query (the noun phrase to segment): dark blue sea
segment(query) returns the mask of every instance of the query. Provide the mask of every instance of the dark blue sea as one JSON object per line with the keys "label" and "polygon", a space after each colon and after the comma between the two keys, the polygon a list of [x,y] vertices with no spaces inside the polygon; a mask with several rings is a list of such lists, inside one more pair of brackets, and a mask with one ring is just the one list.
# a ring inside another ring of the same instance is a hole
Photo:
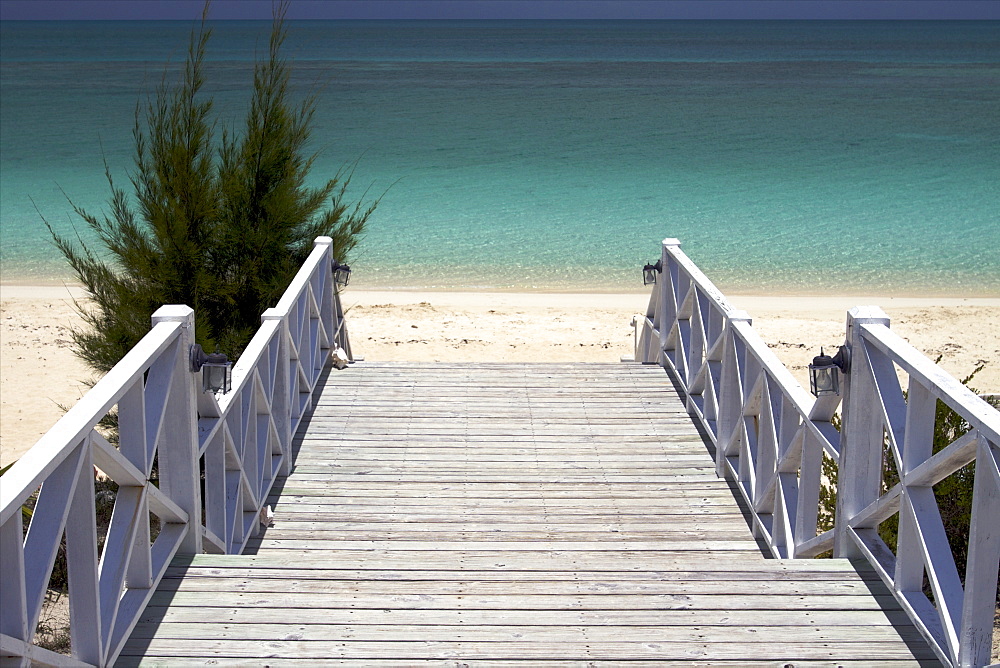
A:
{"label": "dark blue sea", "polygon": [[[724,291],[1000,295],[1000,22],[489,22],[292,22],[286,52],[293,65],[295,96],[319,95],[312,147],[318,154],[312,174],[318,183],[345,168],[353,168],[350,197],[383,197],[354,262],[354,285],[373,288],[507,289],[622,291],[640,287],[640,265],[658,256],[660,239],[673,236]],[[126,185],[133,161],[132,131],[136,104],[183,64],[191,22],[4,22],[0,27],[0,233],[3,281],[53,282],[72,276],[51,244],[42,221],[91,241],[68,201],[96,211],[108,207],[104,160],[116,181]],[[268,22],[218,22],[209,45],[206,92],[215,99],[218,127],[237,126],[249,97],[253,58],[267,46]]]}

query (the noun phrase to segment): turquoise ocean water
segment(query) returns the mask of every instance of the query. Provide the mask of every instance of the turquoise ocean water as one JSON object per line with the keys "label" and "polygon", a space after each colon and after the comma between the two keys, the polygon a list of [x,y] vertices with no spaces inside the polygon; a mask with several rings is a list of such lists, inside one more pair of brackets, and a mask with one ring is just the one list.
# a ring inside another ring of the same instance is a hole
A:
{"label": "turquoise ocean water", "polygon": [[[354,284],[366,287],[614,291],[638,289],[641,265],[657,257],[659,239],[678,236],[685,250],[726,291],[821,291],[975,295],[1000,295],[1000,22],[292,22],[288,48],[297,92],[319,91],[314,137],[316,182],[357,160],[351,195],[386,192],[355,261]],[[0,236],[3,280],[50,281],[70,277],[42,225],[42,215],[58,229],[88,237],[66,199],[98,211],[108,200],[101,152],[116,179],[125,183],[131,166],[133,113],[136,102],[158,83],[168,60],[171,74],[182,64],[191,24],[126,22],[4,23],[0,26]],[[206,90],[214,96],[221,123],[237,123],[246,102],[254,53],[263,45],[270,25],[263,22],[215,23]]]}

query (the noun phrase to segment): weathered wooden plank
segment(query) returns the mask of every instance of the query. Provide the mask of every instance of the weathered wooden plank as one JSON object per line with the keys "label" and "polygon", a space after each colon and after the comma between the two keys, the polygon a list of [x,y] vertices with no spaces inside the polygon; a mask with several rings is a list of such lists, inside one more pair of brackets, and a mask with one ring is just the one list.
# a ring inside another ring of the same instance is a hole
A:
{"label": "weathered wooden plank", "polygon": [[740,531],[664,532],[614,531],[610,537],[604,532],[563,531],[557,530],[514,531],[498,527],[494,529],[467,529],[460,526],[449,530],[434,530],[422,531],[418,529],[381,530],[360,528],[356,530],[310,530],[298,531],[291,529],[269,534],[271,539],[260,539],[255,545],[263,547],[271,544],[267,540],[289,544],[330,541],[342,542],[355,541],[359,539],[417,542],[436,541],[465,541],[488,542],[498,541],[519,542],[544,540],[609,541],[615,540],[709,541],[716,542],[745,540],[745,529],[740,536]]}
{"label": "weathered wooden plank", "polygon": [[[481,643],[458,640],[445,642],[423,641],[404,642],[316,641],[299,640],[291,631],[285,639],[268,641],[231,639],[221,640],[186,640],[182,643],[172,638],[143,641],[142,650],[146,656],[195,657],[225,656],[251,659],[272,658],[395,658],[414,656],[444,659],[550,659],[557,658],[583,660],[595,659],[616,660],[636,659],[671,660],[718,658],[731,661],[754,660],[775,655],[774,643],[732,643],[617,641],[588,643],[511,641]],[[914,653],[903,643],[827,642],[809,642],[785,643],[780,641],[780,654],[786,661],[851,659],[875,662],[882,660],[912,658]]]}
{"label": "weathered wooden plank", "polygon": [[[702,552],[725,551],[745,551],[756,552],[760,550],[753,541],[699,541],[695,543],[682,539],[675,540],[637,541],[563,541],[555,539],[547,541],[460,541],[463,549],[500,552],[549,549],[567,552],[599,549],[603,542],[609,550],[617,552],[646,551],[693,551]],[[311,545],[309,540],[271,540],[266,537],[260,540],[261,548],[292,550],[320,547],[325,550],[357,550],[361,549],[416,550],[436,552],[454,550],[455,546],[434,541],[355,540],[351,541],[323,541],[321,545]]]}
{"label": "weathered wooden plank", "polygon": [[[613,489],[601,484],[543,484],[524,485],[503,483],[481,484],[452,483],[442,484],[410,482],[405,485],[377,483],[359,477],[351,483],[349,493],[327,486],[324,497],[331,499],[331,503],[344,503],[356,498],[369,504],[363,497],[377,497],[391,503],[407,503],[410,497],[416,497],[430,503],[454,504],[452,497],[468,499],[491,499],[498,503],[509,501],[513,503],[524,500],[545,500],[545,504],[575,503],[581,500],[607,499],[623,505],[634,504],[656,507],[673,504],[680,500],[697,500],[707,503],[718,502],[732,509],[737,509],[730,490],[725,484],[717,481],[695,482],[674,485],[619,483]],[[278,498],[287,504],[295,496],[294,490],[299,488],[298,480],[283,482]]]}
{"label": "weathered wooden plank", "polygon": [[405,530],[410,526],[440,524],[443,530],[451,530],[472,524],[479,524],[481,529],[491,530],[495,528],[511,529],[518,523],[526,525],[521,530],[543,529],[548,526],[562,525],[582,531],[644,530],[649,531],[686,531],[735,530],[747,533],[742,516],[734,513],[708,512],[686,513],[684,508],[666,509],[662,512],[639,515],[610,508],[601,513],[601,508],[562,508],[546,514],[543,518],[530,514],[529,508],[521,507],[506,509],[502,506],[465,509],[459,513],[448,514],[446,506],[399,507],[395,515],[375,506],[334,506],[332,511],[295,512],[286,508],[282,509],[265,535],[273,537],[286,530],[304,530],[310,523],[315,530],[359,529],[362,525],[385,530]]}
{"label": "weathered wooden plank", "polygon": [[[496,571],[470,570],[425,570],[421,569],[297,568],[283,565],[270,568],[256,567],[203,568],[173,567],[167,570],[166,578],[192,580],[200,578],[211,579],[229,578],[238,579],[340,580],[361,582],[385,580],[415,582],[428,581],[525,582],[549,582],[567,578],[567,571],[500,570]],[[573,582],[637,581],[641,582],[667,580],[686,582],[703,580],[718,581],[725,577],[742,581],[759,580],[771,582],[824,582],[833,587],[835,583],[854,582],[853,574],[840,571],[770,571],[750,570],[718,572],[674,569],[655,571],[572,571],[571,578]],[[857,575],[857,582],[879,582],[876,572],[870,571]]]}
{"label": "weathered wooden plank", "polygon": [[772,643],[873,643],[920,639],[919,632],[912,628],[900,633],[890,626],[763,626],[751,624],[743,626],[673,625],[620,626],[562,625],[553,626],[481,624],[424,624],[420,625],[300,623],[290,624],[284,621],[258,622],[238,624],[202,621],[197,623],[140,624],[133,633],[132,638],[182,639],[195,636],[205,640],[240,640],[281,641],[294,634],[302,641],[361,641],[365,642],[412,641],[447,642],[457,639],[463,642],[547,642],[572,643],[611,642],[640,636],[644,642],[682,643]]}
{"label": "weathered wooden plank", "polygon": [[579,451],[557,450],[550,454],[533,451],[513,453],[497,450],[490,452],[480,448],[473,452],[442,449],[420,449],[412,448],[391,450],[387,448],[364,450],[351,450],[337,449],[337,461],[310,460],[297,464],[296,475],[305,473],[328,472],[331,468],[370,465],[373,457],[377,456],[380,463],[432,466],[442,463],[460,462],[479,465],[486,464],[500,468],[507,468],[527,462],[542,466],[565,467],[583,464],[596,467],[620,466],[662,469],[666,465],[671,467],[704,468],[704,453],[695,453],[669,457],[659,452],[626,452],[608,455],[590,451]]}
{"label": "weathered wooden plank", "polygon": [[354,480],[356,475],[364,475],[368,481],[388,483],[430,482],[439,483],[478,483],[525,484],[544,483],[556,484],[562,481],[569,483],[585,483],[604,480],[609,484],[626,483],[640,483],[659,484],[682,483],[686,480],[710,481],[714,479],[714,472],[699,471],[686,475],[636,475],[614,474],[575,475],[540,472],[534,474],[530,472],[504,477],[500,474],[455,472],[402,474],[393,473],[381,474],[376,466],[367,470],[350,473],[331,473],[327,478],[329,484],[334,485]]}
{"label": "weathered wooden plank", "polygon": [[[856,596],[870,594],[869,586],[862,581],[763,580],[759,579],[729,580],[708,579],[687,581],[673,580],[571,580],[563,578],[547,580],[525,580],[518,585],[519,595],[563,596],[568,594],[594,596],[637,594],[652,595],[690,595],[719,594],[743,596],[767,595],[778,596]],[[203,577],[198,580],[198,593],[213,592],[268,593],[418,595],[449,596],[455,595],[484,596],[505,595],[511,590],[511,581],[484,581],[468,578],[459,581],[367,580],[360,581],[305,579],[301,580],[269,578],[221,578]],[[186,586],[181,578],[162,583],[160,592],[179,591]]]}
{"label": "weathered wooden plank", "polygon": [[309,456],[305,456],[297,463],[306,471],[324,470],[360,461],[370,464],[384,454],[386,464],[394,463],[431,465],[456,461],[503,466],[505,462],[532,463],[541,466],[557,462],[573,463],[578,462],[595,467],[637,463],[645,465],[655,462],[663,469],[669,470],[675,467],[702,467],[705,454],[704,448],[693,448],[674,456],[663,451],[663,446],[657,445],[651,448],[642,448],[632,444],[625,444],[618,450],[604,449],[600,451],[591,444],[568,446],[537,447],[529,451],[518,450],[510,443],[498,448],[491,444],[481,444],[473,451],[466,445],[460,448],[449,442],[438,442],[432,449],[413,445],[403,448],[382,447],[349,449],[311,445]]}
{"label": "weathered wooden plank", "polygon": [[[695,528],[721,522],[742,522],[742,515],[725,506],[690,503],[679,503],[653,508],[634,509],[611,503],[598,503],[588,504],[583,500],[554,507],[541,516],[532,513],[532,508],[527,504],[510,505],[490,503],[488,499],[469,499],[469,505],[460,511],[449,512],[453,506],[446,504],[425,504],[426,499],[413,498],[411,504],[396,504],[389,507],[357,503],[318,505],[303,503],[284,503],[276,511],[275,521],[279,527],[286,522],[310,521],[327,523],[332,522],[387,522],[396,523],[419,522],[449,522],[466,521],[470,518],[482,518],[482,522],[498,522],[506,518],[523,522],[580,523],[598,524],[611,522],[652,523],[659,524],[683,522]],[[296,497],[305,500],[311,497]]]}
{"label": "weathered wooden plank", "polygon": [[603,550],[564,552],[557,550],[541,550],[504,553],[501,561],[489,550],[466,550],[460,545],[448,552],[403,550],[350,550],[303,552],[292,565],[283,556],[266,554],[228,555],[200,555],[175,559],[171,567],[176,572],[199,569],[263,570],[306,569],[324,571],[350,569],[407,571],[412,570],[452,570],[473,572],[536,571],[561,572],[575,575],[581,572],[612,572],[651,573],[694,571],[709,573],[728,573],[741,578],[750,573],[821,573],[839,579],[859,578],[876,581],[879,577],[870,569],[856,571],[852,562],[840,559],[806,560],[773,560],[753,555],[727,562],[688,551],[676,552],[626,552]]}
{"label": "weathered wooden plank", "polygon": [[[268,657],[266,664],[272,668],[282,668],[289,666],[305,668],[335,666],[353,666],[357,668],[408,668],[412,666],[438,666],[452,668],[457,664],[454,659],[424,659],[418,658],[396,659],[376,659],[294,658],[288,659]],[[728,660],[716,659],[704,660],[686,659],[681,661],[663,660],[628,660],[628,668],[709,668],[717,666],[731,666],[743,668],[776,668],[774,660]],[[871,668],[871,660],[795,660],[794,668]],[[526,662],[517,660],[491,660],[487,659],[469,660],[463,658],[460,665],[481,668],[524,668]],[[115,664],[124,668],[132,666],[167,666],[176,665],[173,660],[156,657],[144,658],[126,655]],[[913,668],[917,666],[939,667],[940,663],[935,660],[918,661],[905,660],[879,660],[879,668]],[[580,665],[580,661],[575,659],[561,660],[543,659],[532,659],[531,668],[563,668]],[[246,666],[246,658],[213,657],[209,661],[212,666]],[[605,668],[609,666],[620,666],[624,663],[616,660],[591,660],[585,664],[590,668]]]}
{"label": "weathered wooden plank", "polygon": [[[378,469],[382,475],[409,475],[458,473],[491,479],[520,480],[527,476],[541,476],[558,480],[595,479],[601,480],[603,476],[625,477],[640,480],[657,480],[663,478],[662,469],[649,462],[639,462],[629,463],[617,462],[613,465],[572,461],[562,462],[488,462],[454,459],[446,461],[426,462],[420,464],[404,461],[393,461],[379,462]],[[323,467],[325,471],[314,469],[302,473],[302,480],[327,478],[334,476],[373,474],[372,460]],[[669,477],[705,475],[714,472],[708,467],[682,463],[671,466]],[[490,465],[491,469],[488,474],[479,473],[484,464]]]}
{"label": "weathered wooden plank", "polygon": [[211,663],[215,665],[453,665],[457,662],[501,666],[607,664],[629,661],[631,665],[914,665],[934,659],[876,574],[842,560],[784,562],[764,559],[726,482],[719,480],[707,448],[662,369],[637,365],[394,364],[360,364],[330,377],[306,432],[295,436],[296,467],[272,494],[275,523],[249,544],[257,555],[202,555],[175,560],[128,643],[121,665]]}
{"label": "weathered wooden plank", "polygon": [[[322,494],[322,486],[312,483],[307,487],[284,488],[283,492],[272,495],[273,505],[286,507],[291,512],[328,509],[332,506],[357,506],[360,512],[377,505],[401,510],[409,507],[412,512],[424,512],[416,509],[467,508],[471,510],[481,507],[524,509],[539,508],[541,503],[550,504],[553,512],[588,509],[595,513],[662,514],[677,510],[686,511],[690,509],[706,508],[708,512],[738,513],[739,509],[722,495],[728,489],[710,490],[691,490],[686,494],[675,494],[643,503],[641,492],[624,493],[619,497],[583,490],[553,490],[547,498],[527,489],[506,489],[489,485],[480,485],[481,490],[446,487],[437,489],[407,484],[396,484],[399,495],[379,505],[379,499],[384,499],[382,484],[370,484],[358,479],[334,493]],[[510,494],[510,499],[496,498],[499,493]],[[647,492],[654,495],[656,488]]]}
{"label": "weathered wooden plank", "polygon": [[316,593],[294,592],[248,593],[237,591],[203,593],[184,589],[174,592],[159,589],[150,601],[155,605],[190,606],[203,608],[239,606],[281,610],[292,607],[318,609],[326,607],[337,608],[391,609],[400,608],[428,610],[450,609],[507,610],[511,609],[534,610],[570,609],[575,610],[659,610],[663,609],[742,610],[876,610],[895,606],[894,599],[888,592],[883,596],[873,596],[868,592],[856,595],[686,594],[554,594],[528,593],[480,595],[468,594],[424,594],[329,592]]}
{"label": "weathered wooden plank", "polygon": [[413,515],[409,520],[400,515],[377,517],[370,513],[359,513],[355,519],[346,519],[342,513],[332,513],[327,517],[318,517],[312,513],[277,517],[265,535],[274,535],[288,530],[307,531],[371,530],[376,531],[450,531],[455,529],[485,531],[501,530],[510,531],[623,532],[664,532],[695,536],[705,532],[734,530],[747,533],[741,516],[734,514],[709,515],[686,521],[683,514],[655,516],[645,521],[636,518],[629,513],[610,517],[603,521],[595,521],[593,515],[578,517],[569,516],[557,519],[549,515],[539,516],[522,507],[521,512],[491,515],[467,510],[434,520],[425,515]]}
{"label": "weathered wooden plank", "polygon": [[[433,610],[401,609],[289,608],[281,612],[281,621],[286,624],[309,624],[403,626],[417,627],[431,625],[554,626],[628,626],[638,633],[646,626],[695,626],[736,627],[805,626],[820,628],[841,626],[856,627],[892,626],[907,623],[908,619],[902,610],[857,610],[846,616],[842,610],[771,610],[764,614],[757,610],[516,610]],[[166,606],[149,606],[139,621],[152,634],[157,625],[167,623],[197,623],[206,621],[204,610],[196,607]],[[260,622],[260,609],[245,607],[213,607],[211,619],[214,623],[247,624]]]}

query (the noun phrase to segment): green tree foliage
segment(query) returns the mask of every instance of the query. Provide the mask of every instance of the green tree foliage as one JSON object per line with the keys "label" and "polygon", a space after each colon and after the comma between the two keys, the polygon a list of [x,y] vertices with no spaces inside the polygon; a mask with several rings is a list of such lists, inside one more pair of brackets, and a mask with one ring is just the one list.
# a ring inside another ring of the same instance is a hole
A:
{"label": "green tree foliage", "polygon": [[288,3],[278,5],[266,55],[255,64],[252,95],[244,126],[237,131],[225,128],[216,142],[211,99],[204,99],[205,58],[210,32],[206,27],[207,6],[199,28],[192,32],[183,79],[172,86],[165,76],[152,96],[136,106],[134,130],[135,164],[130,179],[135,198],[114,182],[106,164],[105,169],[111,191],[110,212],[97,216],[74,205],[74,209],[99,239],[102,254],[48,229],[87,292],[92,305],[81,311],[87,327],[74,332],[75,352],[93,368],[105,373],[149,330],[150,316],[161,304],[184,303],[195,309],[197,341],[207,350],[220,349],[232,358],[239,356],[258,327],[260,314],[277,301],[320,234],[333,237],[335,257],[343,261],[354,247],[377,203],[349,205],[344,199],[349,177],[340,172],[319,187],[306,187],[306,179],[315,157],[305,153],[317,99],[312,95],[296,105],[290,99],[290,68],[280,51],[288,33],[283,22]]}
{"label": "green tree foliage", "polygon": [[[960,577],[964,579],[967,556],[975,473],[975,463],[971,463],[933,486],[937,503]],[[971,429],[967,421],[947,405],[938,400],[936,406],[932,451],[936,454]],[[823,531],[833,528],[836,503],[836,491],[838,479],[837,463],[831,458],[824,456],[822,472],[830,483],[821,488],[818,528]],[[883,448],[883,461],[885,465],[883,472],[882,493],[886,492],[900,481],[886,437]],[[878,530],[883,541],[895,551],[898,535],[898,515],[893,515],[880,524]],[[980,366],[960,382],[967,386],[984,366]],[[833,424],[840,429],[839,419],[835,419]],[[992,400],[993,404],[1000,407],[1000,402]]]}

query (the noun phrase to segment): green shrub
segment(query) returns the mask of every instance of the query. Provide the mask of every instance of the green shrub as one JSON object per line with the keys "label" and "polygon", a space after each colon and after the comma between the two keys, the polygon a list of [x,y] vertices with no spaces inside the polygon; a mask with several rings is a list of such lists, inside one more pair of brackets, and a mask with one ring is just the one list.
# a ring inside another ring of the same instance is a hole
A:
{"label": "green shrub", "polygon": [[339,172],[319,187],[305,186],[314,157],[306,154],[316,96],[293,105],[289,92],[290,67],[280,52],[287,35],[284,23],[287,2],[277,6],[267,53],[255,65],[251,99],[242,129],[224,129],[216,143],[211,99],[203,96],[205,54],[211,32],[206,27],[207,6],[200,25],[192,34],[182,81],[170,86],[166,74],[153,95],[136,106],[134,131],[135,161],[131,176],[132,196],[113,181],[107,164],[105,168],[110,188],[109,214],[95,215],[74,205],[74,210],[99,239],[101,253],[49,229],[56,244],[84,286],[93,305],[80,309],[87,327],[73,332],[76,353],[97,371],[106,372],[149,331],[151,314],[162,304],[187,304],[195,310],[197,340],[207,350],[219,349],[236,359],[259,326],[260,314],[276,302],[311,249],[315,236],[332,236],[335,257],[342,261],[356,244],[377,204],[347,204],[344,197],[350,176]]}

